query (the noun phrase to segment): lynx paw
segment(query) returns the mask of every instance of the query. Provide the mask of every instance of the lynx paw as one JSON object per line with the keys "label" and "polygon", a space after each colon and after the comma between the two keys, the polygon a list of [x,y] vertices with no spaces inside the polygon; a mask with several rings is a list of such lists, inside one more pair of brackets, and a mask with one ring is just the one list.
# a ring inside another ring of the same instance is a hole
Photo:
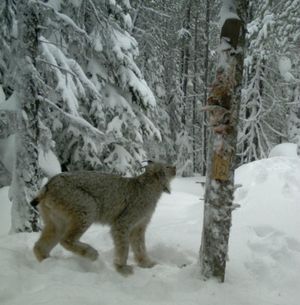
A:
{"label": "lynx paw", "polygon": [[116,271],[123,275],[123,276],[127,276],[133,274],[133,267],[129,265],[117,265],[115,264]]}
{"label": "lynx paw", "polygon": [[43,251],[42,247],[37,244],[35,244],[33,251],[38,261],[41,262],[45,259],[49,257],[49,254],[45,253],[45,251]]}
{"label": "lynx paw", "polygon": [[91,248],[89,249],[88,249],[84,255],[84,256],[92,261],[98,260],[97,259],[99,255],[99,254],[95,249]]}
{"label": "lynx paw", "polygon": [[156,265],[158,264],[154,261],[148,260],[143,260],[138,262],[138,266],[142,268],[151,268],[155,266]]}

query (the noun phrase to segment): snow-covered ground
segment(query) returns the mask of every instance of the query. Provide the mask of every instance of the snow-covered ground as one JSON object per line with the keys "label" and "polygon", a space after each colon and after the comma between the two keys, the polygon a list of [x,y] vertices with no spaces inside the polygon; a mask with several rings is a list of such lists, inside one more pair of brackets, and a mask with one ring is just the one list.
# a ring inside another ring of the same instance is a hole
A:
{"label": "snow-covered ground", "polygon": [[221,284],[214,281],[205,282],[200,279],[197,262],[201,236],[203,208],[203,191],[199,183],[200,177],[175,179],[172,185],[173,191],[171,195],[163,195],[148,230],[147,236],[150,256],[160,264],[151,269],[141,269],[136,267],[132,276],[125,278],[116,273],[112,266],[112,242],[107,227],[93,226],[82,238],[100,251],[100,258],[94,263],[78,257],[58,246],[52,251],[52,257],[41,263],[37,262],[32,253],[32,247],[39,234],[22,234],[8,235],[9,225],[9,212],[7,198],[7,188],[0,191],[0,305],[7,305],[55,305],[99,305],[130,304],[187,305],[191,304],[214,305],[300,305],[300,158],[276,157],[244,165],[236,171],[236,183],[244,185],[236,191],[236,203],[242,204],[240,208],[234,212],[230,243],[229,261],[227,266],[225,283]]}

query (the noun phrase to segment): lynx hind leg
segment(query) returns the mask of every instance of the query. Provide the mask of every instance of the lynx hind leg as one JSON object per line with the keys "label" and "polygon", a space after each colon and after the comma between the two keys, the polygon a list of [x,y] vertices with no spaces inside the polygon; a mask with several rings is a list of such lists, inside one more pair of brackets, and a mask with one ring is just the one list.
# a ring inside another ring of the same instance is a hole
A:
{"label": "lynx hind leg", "polygon": [[36,257],[38,261],[41,261],[49,257],[50,251],[56,246],[59,241],[62,229],[60,225],[53,220],[55,219],[53,216],[50,210],[46,207],[42,205],[41,205],[39,209],[44,223],[44,227],[38,240],[35,244],[33,250]]}
{"label": "lynx hind leg", "polygon": [[148,257],[146,249],[145,240],[145,233],[148,223],[148,222],[145,223],[141,224],[132,229],[130,233],[130,242],[132,250],[134,254],[134,257],[138,265],[139,266],[143,268],[151,268],[157,264]]}
{"label": "lynx hind leg", "polygon": [[98,253],[96,249],[89,245],[78,240],[81,239],[80,238],[90,226],[91,222],[84,220],[77,216],[78,217],[74,216],[69,218],[69,222],[64,233],[62,239],[61,237],[60,243],[64,248],[76,254],[94,261],[98,258]]}
{"label": "lynx hind leg", "polygon": [[113,225],[111,229],[111,233],[113,240],[115,249],[113,250],[115,251],[114,256],[114,264],[116,271],[117,271],[122,274],[122,275],[127,276],[133,273],[133,267],[127,264],[128,255],[129,251],[129,232],[126,226],[118,225]]}

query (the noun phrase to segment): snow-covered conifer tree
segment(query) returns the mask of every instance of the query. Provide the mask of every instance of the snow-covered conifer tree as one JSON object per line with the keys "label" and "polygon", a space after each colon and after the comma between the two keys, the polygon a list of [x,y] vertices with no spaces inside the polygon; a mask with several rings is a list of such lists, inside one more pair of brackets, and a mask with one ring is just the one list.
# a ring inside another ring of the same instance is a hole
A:
{"label": "snow-covered conifer tree", "polygon": [[135,62],[138,51],[137,41],[127,32],[131,29],[130,6],[129,1],[115,1],[99,2],[91,0],[73,1],[64,0],[58,1],[33,1],[29,3],[22,1],[18,2],[18,10],[13,10],[15,2],[8,0],[2,12],[7,19],[1,20],[8,27],[12,12],[19,12],[11,24],[18,25],[14,40],[8,35],[1,35],[1,40],[6,42],[7,50],[13,46],[11,41],[15,40],[17,53],[11,52],[12,60],[8,66],[2,60],[0,68],[3,78],[14,80],[5,89],[10,90],[11,98],[18,106],[20,128],[16,136],[16,165],[13,173],[12,196],[14,204],[13,215],[13,231],[29,231],[38,229],[37,220],[28,203],[36,193],[42,178],[38,158],[42,155],[54,150],[64,170],[84,169],[96,169],[130,175],[140,166],[140,162],[146,158],[145,139],[152,138],[160,139],[160,132],[151,120],[151,116],[156,110],[155,99]]}
{"label": "snow-covered conifer tree", "polygon": [[[245,83],[243,92],[241,125],[239,139],[239,145],[240,163],[243,163],[267,157],[271,148],[275,145],[291,139],[288,129],[291,130],[287,118],[290,112],[298,112],[293,102],[295,95],[297,84],[297,64],[299,61],[299,53],[297,45],[297,32],[299,28],[299,19],[296,7],[299,7],[299,0],[285,1],[287,2],[275,1],[250,1],[250,14],[253,15],[253,19],[248,26],[248,37],[249,43],[245,63]],[[291,113],[291,116],[295,117],[295,115]]]}
{"label": "snow-covered conifer tree", "polygon": [[[129,1],[109,1],[105,3],[101,3],[90,1],[82,1],[79,6],[65,0],[58,13],[71,18],[80,25],[80,32],[88,47],[88,52],[78,61],[82,62],[80,74],[87,76],[85,82],[93,88],[77,100],[77,113],[85,118],[95,127],[99,129],[105,136],[100,142],[97,138],[84,144],[85,140],[79,136],[73,137],[73,131],[70,131],[67,143],[70,143],[70,149],[71,153],[63,156],[64,163],[70,168],[79,168],[82,164],[86,149],[93,148],[95,159],[88,167],[96,167],[124,174],[133,173],[141,161],[147,157],[143,147],[145,138],[151,137],[160,138],[160,133],[148,117],[155,108],[155,99],[134,60],[138,53],[137,43],[127,30],[131,29],[131,18],[128,12],[130,8]],[[67,47],[70,56],[78,56],[79,41],[73,38],[72,48]],[[66,33],[61,33],[62,39],[67,40]],[[66,143],[62,133],[60,143]],[[81,20],[76,20],[76,16],[81,16]],[[73,15],[67,15],[74,11],[77,12]],[[53,43],[60,43],[58,38]]]}
{"label": "snow-covered conifer tree", "polygon": [[287,124],[287,137],[288,141],[297,144],[298,150],[298,155],[300,155],[300,68],[299,70],[300,62],[299,50],[300,46],[300,23],[299,12],[300,0],[287,0],[289,1],[282,2],[277,9],[278,15],[276,26],[276,30],[279,36],[284,38],[278,40],[280,50],[278,67],[282,79],[281,83],[282,83],[285,100],[287,100],[288,117]]}
{"label": "snow-covered conifer tree", "polygon": [[15,152],[15,166],[12,177],[11,196],[13,204],[12,211],[12,229],[17,232],[32,231],[39,231],[38,216],[35,210],[30,206],[29,202],[35,195],[40,186],[41,181],[38,160],[38,152],[39,114],[38,116],[40,102],[38,98],[41,89],[39,86],[39,75],[36,69],[36,60],[38,53],[38,20],[37,13],[33,6],[26,1],[19,0],[16,7],[18,22],[18,38],[16,47],[17,49],[17,63],[16,72],[19,76],[15,89],[16,106],[19,119],[19,127],[16,135]]}

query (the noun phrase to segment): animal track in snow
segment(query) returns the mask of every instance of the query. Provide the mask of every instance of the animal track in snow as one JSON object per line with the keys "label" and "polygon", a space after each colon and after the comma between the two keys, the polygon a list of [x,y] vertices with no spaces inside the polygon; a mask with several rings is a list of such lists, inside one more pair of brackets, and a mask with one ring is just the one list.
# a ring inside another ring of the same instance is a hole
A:
{"label": "animal track in snow", "polygon": [[262,167],[258,167],[254,173],[254,179],[257,184],[258,184],[262,183],[266,181],[268,177],[268,170],[266,168]]}
{"label": "animal track in snow", "polygon": [[[288,237],[284,232],[277,230],[271,226],[264,225],[262,226],[256,226],[252,228],[253,230],[252,238],[248,241],[247,245],[249,248],[251,255],[248,260],[244,262],[245,267],[253,274],[253,276],[262,280],[264,279],[269,281],[288,280],[290,279],[290,273],[295,271],[295,266],[300,262],[300,242],[294,238]],[[278,277],[280,276],[284,276],[280,279]]]}
{"label": "animal track in snow", "polygon": [[244,199],[246,198],[248,194],[248,190],[244,187],[237,189],[235,193],[235,200],[239,201]]}
{"label": "animal track in snow", "polygon": [[284,232],[277,230],[270,226],[257,226],[252,228],[256,236],[253,240],[248,242],[248,247],[252,250],[254,255],[267,256],[271,257],[275,260],[281,261],[279,260],[285,259],[289,257],[290,252],[300,252],[300,242],[294,238],[287,236]]}

